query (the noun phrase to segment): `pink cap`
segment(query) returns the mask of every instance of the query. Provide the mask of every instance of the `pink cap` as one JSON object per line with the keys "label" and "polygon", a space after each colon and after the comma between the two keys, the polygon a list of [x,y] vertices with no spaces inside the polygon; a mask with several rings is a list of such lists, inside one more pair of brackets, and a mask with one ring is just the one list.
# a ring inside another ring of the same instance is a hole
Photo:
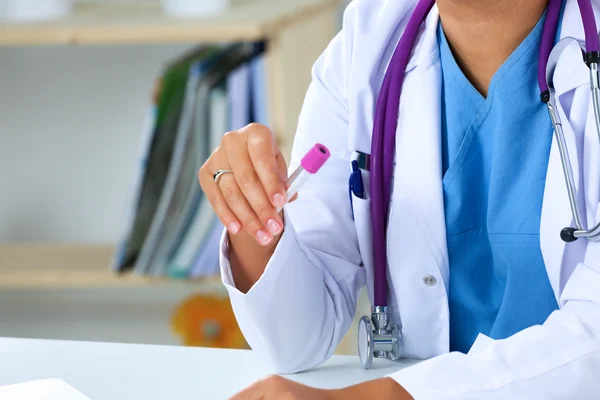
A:
{"label": "pink cap", "polygon": [[302,167],[308,172],[312,174],[316,173],[319,169],[323,166],[330,156],[330,152],[324,145],[320,144],[315,144],[304,157],[301,161]]}

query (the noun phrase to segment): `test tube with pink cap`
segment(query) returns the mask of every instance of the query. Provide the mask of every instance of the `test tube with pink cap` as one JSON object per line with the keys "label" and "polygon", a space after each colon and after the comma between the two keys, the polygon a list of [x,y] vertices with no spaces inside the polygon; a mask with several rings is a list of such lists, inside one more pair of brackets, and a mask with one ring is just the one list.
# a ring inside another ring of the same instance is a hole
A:
{"label": "test tube with pink cap", "polygon": [[292,199],[311,176],[318,172],[320,169],[330,157],[330,152],[323,144],[315,144],[302,159],[300,164],[298,167],[290,176],[287,183],[288,187],[286,194],[286,202]]}

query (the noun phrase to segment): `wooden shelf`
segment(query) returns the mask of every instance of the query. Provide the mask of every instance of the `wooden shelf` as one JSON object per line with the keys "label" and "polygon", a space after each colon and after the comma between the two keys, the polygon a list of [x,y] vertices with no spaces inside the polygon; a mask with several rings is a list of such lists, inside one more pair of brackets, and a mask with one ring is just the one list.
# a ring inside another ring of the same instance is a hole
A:
{"label": "wooden shelf", "polygon": [[256,41],[270,38],[279,31],[304,19],[315,16],[340,4],[340,0],[233,0],[232,6],[222,14],[205,18],[176,18],[165,15],[158,2],[130,4],[101,4],[101,0],[96,4],[77,4],[73,13],[67,17],[51,21],[28,23],[0,23],[0,45],[94,44],[114,44],[225,41]]}
{"label": "wooden shelf", "polygon": [[[54,288],[92,288],[115,287],[138,287],[171,284],[187,285],[201,283],[192,281],[177,281],[159,278],[149,278],[137,276],[132,274],[118,275],[109,269],[114,250],[113,246],[70,245],[8,244],[10,245],[0,245],[0,289],[31,289]],[[202,284],[214,284],[221,280],[216,277],[202,282]]]}

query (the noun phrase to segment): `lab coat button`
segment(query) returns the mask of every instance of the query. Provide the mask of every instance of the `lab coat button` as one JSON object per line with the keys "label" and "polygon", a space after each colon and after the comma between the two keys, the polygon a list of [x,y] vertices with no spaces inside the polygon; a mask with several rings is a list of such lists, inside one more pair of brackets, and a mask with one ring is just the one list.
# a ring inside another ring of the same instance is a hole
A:
{"label": "lab coat button", "polygon": [[437,280],[434,276],[428,275],[423,278],[424,283],[428,286],[435,286],[437,282]]}

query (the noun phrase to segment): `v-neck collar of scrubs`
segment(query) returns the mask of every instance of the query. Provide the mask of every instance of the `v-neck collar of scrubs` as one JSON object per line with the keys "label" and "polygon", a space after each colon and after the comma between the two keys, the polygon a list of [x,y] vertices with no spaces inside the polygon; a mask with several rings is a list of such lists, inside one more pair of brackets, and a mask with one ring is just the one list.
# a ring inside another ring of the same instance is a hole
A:
{"label": "v-neck collar of scrubs", "polygon": [[538,49],[545,18],[545,13],[533,29],[496,72],[490,82],[487,99],[480,93],[467,78],[460,68],[453,55],[442,28],[441,23],[438,28],[438,36],[443,78],[443,92],[442,113],[450,112],[454,114],[452,120],[460,125],[453,127],[443,127],[463,132],[458,142],[444,138],[443,160],[444,182],[453,180],[457,169],[450,166],[458,161],[460,154],[466,153],[463,147],[469,145],[470,139],[465,133],[477,131],[488,115],[496,99],[522,95],[524,90],[530,90],[529,83],[519,77],[530,75],[532,69],[537,70],[538,60]]}
{"label": "v-neck collar of scrubs", "polygon": [[539,244],[539,229],[542,200],[552,136],[552,129],[544,104],[540,101],[537,80],[538,55],[544,18],[543,16],[530,33],[497,71],[490,83],[487,99],[483,97],[465,77],[454,58],[440,28],[440,57],[443,83],[442,116],[442,138],[445,174],[443,180],[444,202],[450,275],[449,285],[450,333],[451,350],[467,352],[478,334],[482,333],[496,339],[506,338],[532,325],[541,323],[558,307],[545,268]]}

